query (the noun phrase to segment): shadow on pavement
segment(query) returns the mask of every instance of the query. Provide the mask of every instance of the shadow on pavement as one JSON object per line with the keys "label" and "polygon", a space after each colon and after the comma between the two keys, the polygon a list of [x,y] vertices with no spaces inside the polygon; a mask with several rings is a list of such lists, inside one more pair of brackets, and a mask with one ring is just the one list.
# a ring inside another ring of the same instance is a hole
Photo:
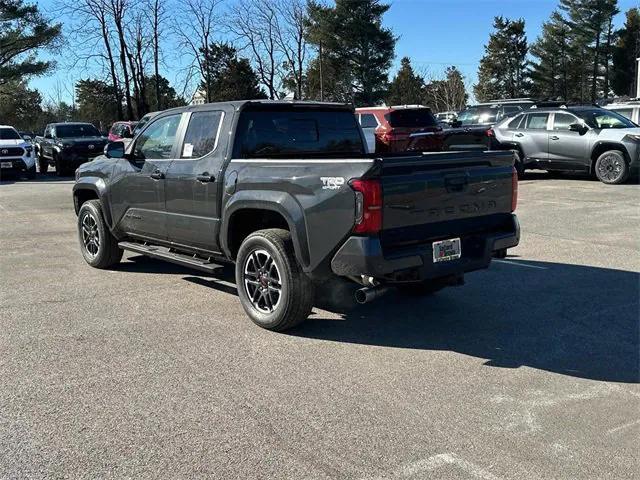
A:
{"label": "shadow on pavement", "polygon": [[[529,367],[577,377],[598,380],[635,383],[640,382],[640,274],[633,272],[584,266],[519,260],[515,256],[496,261],[489,270],[468,275],[466,286],[446,289],[429,297],[412,297],[393,292],[372,303],[356,307],[352,295],[356,287],[335,283],[318,292],[316,306],[338,313],[339,319],[327,316],[325,311],[316,309],[309,320],[286,334],[329,341],[397,348],[451,351],[486,359],[486,366],[508,368]],[[118,269],[124,271],[188,274],[184,280],[235,295],[233,266],[223,267],[215,277],[197,274],[185,268],[150,259],[140,260],[134,257],[132,262],[122,264]]]}

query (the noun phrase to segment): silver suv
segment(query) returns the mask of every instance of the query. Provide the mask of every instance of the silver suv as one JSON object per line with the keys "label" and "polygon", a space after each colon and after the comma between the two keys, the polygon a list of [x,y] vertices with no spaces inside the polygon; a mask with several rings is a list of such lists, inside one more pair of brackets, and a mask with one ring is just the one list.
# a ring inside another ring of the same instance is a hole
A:
{"label": "silver suv", "polygon": [[625,182],[631,173],[636,173],[640,165],[640,128],[629,119],[615,112],[594,106],[584,106],[564,107],[535,108],[504,120],[494,127],[495,136],[501,147],[515,150],[517,154],[517,170],[522,174],[527,167],[552,171],[571,171],[595,174],[600,181],[610,184],[617,184]]}

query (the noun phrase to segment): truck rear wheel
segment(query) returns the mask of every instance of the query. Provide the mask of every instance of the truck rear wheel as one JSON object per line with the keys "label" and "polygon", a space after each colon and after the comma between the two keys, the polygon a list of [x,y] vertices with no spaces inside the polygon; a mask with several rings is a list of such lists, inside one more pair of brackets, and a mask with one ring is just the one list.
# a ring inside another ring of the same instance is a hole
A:
{"label": "truck rear wheel", "polygon": [[267,229],[254,232],[245,239],[238,252],[235,269],[238,294],[244,310],[254,323],[263,328],[274,331],[284,331],[297,325],[307,318],[313,308],[314,290],[313,283],[302,271],[295,258],[290,232],[280,229]]}
{"label": "truck rear wheel", "polygon": [[89,200],[82,204],[78,214],[78,230],[81,252],[86,262],[93,267],[102,269],[107,268],[121,261],[123,250],[118,247],[118,243],[109,230],[104,220],[101,204],[99,200]]}

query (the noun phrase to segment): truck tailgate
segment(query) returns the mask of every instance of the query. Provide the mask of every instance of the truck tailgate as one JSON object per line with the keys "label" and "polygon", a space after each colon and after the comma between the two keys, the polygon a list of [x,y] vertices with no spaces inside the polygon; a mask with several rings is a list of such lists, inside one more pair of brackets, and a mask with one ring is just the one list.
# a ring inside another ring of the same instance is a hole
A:
{"label": "truck tailgate", "polygon": [[470,233],[475,229],[488,227],[493,223],[499,224],[511,214],[513,153],[497,151],[493,152],[471,152],[429,153],[413,157],[389,157],[383,159],[381,177],[383,192],[383,226],[381,237],[383,245],[404,245],[424,241],[442,236],[454,236],[462,230]]}

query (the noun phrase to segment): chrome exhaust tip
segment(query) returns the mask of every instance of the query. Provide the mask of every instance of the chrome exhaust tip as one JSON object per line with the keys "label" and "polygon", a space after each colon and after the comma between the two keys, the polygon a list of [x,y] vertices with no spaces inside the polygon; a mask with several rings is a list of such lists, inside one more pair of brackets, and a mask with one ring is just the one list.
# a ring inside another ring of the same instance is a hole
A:
{"label": "chrome exhaust tip", "polygon": [[356,290],[355,294],[355,298],[356,302],[360,304],[364,304],[382,296],[388,292],[390,288],[386,286],[378,286],[374,287],[366,287]]}

